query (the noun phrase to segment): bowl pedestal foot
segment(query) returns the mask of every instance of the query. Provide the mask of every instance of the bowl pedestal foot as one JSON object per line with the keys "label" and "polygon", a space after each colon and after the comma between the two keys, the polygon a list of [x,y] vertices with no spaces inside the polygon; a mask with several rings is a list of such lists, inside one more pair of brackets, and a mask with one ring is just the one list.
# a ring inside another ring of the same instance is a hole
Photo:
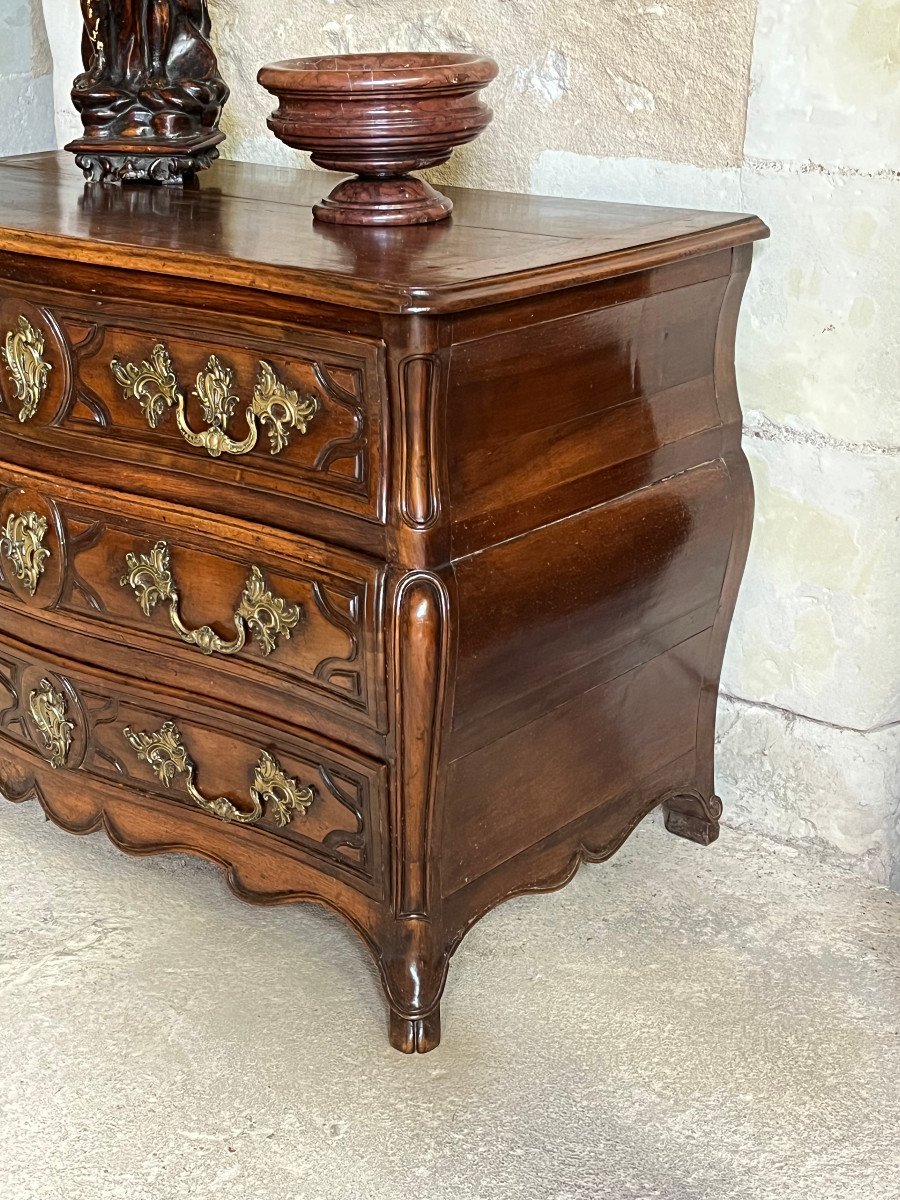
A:
{"label": "bowl pedestal foot", "polygon": [[388,178],[357,177],[343,181],[312,211],[317,220],[335,224],[364,225],[407,225],[432,223],[447,218],[452,210],[453,202],[422,179],[409,175],[401,175]]}

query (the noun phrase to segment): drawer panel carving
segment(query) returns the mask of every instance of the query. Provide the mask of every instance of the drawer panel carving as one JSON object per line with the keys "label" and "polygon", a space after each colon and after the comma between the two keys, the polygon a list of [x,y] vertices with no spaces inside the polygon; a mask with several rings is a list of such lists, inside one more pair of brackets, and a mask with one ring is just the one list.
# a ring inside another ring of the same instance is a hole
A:
{"label": "drawer panel carving", "polygon": [[249,678],[270,691],[273,715],[289,716],[292,696],[335,709],[376,729],[382,726],[383,695],[377,666],[376,625],[382,566],[356,554],[175,509],[162,510],[121,497],[114,502],[88,489],[24,477],[4,467],[0,472],[0,603],[59,615],[77,623],[88,633],[122,644],[127,672],[137,669],[127,661],[147,653],[212,660],[218,669],[207,677],[211,693],[233,698],[238,678]]}
{"label": "drawer panel carving", "polygon": [[[96,778],[115,785],[125,785],[169,805],[188,806],[213,822],[245,827],[254,834],[282,838],[312,858],[363,881],[379,879],[385,802],[385,768],[380,764],[321,743],[314,733],[301,730],[289,736],[262,723],[224,718],[198,700],[185,711],[184,701],[147,700],[133,693],[127,681],[43,663],[5,641],[0,646],[0,740],[31,757],[36,769]],[[0,779],[0,788],[10,794],[16,790],[11,780]]]}
{"label": "drawer panel carving", "polygon": [[160,472],[176,472],[181,489],[219,480],[218,499],[239,515],[252,514],[252,492],[282,495],[285,527],[302,528],[291,512],[298,500],[379,521],[383,371],[378,343],[256,323],[251,331],[220,318],[212,330],[205,318],[188,312],[175,324],[101,310],[88,316],[73,303],[36,304],[25,296],[0,292],[0,426],[7,425],[7,434],[50,442],[133,465],[145,472],[146,489],[164,499],[171,494]]}

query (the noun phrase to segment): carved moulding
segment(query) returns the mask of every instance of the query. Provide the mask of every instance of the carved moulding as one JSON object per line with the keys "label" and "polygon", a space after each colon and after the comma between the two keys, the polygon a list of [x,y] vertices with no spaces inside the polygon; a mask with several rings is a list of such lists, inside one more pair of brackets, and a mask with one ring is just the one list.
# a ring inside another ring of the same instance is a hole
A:
{"label": "carved moulding", "polygon": [[365,411],[360,402],[360,395],[343,387],[334,377],[331,371],[320,362],[314,362],[313,367],[314,375],[323,395],[352,417],[353,427],[349,434],[334,437],[322,446],[313,465],[314,470],[328,474],[335,463],[342,460],[351,460],[354,466],[353,483],[358,486],[355,490],[367,495],[368,489],[367,423]]}
{"label": "carved moulding", "polygon": [[[160,145],[148,146],[139,153],[124,143],[122,150],[116,154],[110,149],[105,152],[79,150],[76,154],[76,163],[89,182],[178,184],[212,165],[219,153],[211,146],[176,155],[161,153],[166,148]],[[84,139],[65,147],[70,150],[86,144]],[[219,135],[218,141],[223,140],[224,135]]]}
{"label": "carved moulding", "polygon": [[[187,805],[179,825],[170,807],[157,805],[161,820],[153,821],[151,808],[133,803],[129,785],[142,786],[131,765],[138,759],[122,735],[119,698],[85,688],[68,678],[48,673],[47,681],[68,707],[62,718],[76,724],[63,770],[51,770],[36,763],[35,747],[46,760],[42,739],[29,710],[30,691],[45,691],[44,678],[29,654],[0,651],[0,797],[17,804],[37,800],[47,817],[64,830],[82,835],[103,831],[119,849],[131,854],[191,853],[217,864],[232,895],[253,904],[317,903],[339,914],[361,938],[383,977],[389,955],[381,934],[380,901],[375,896],[380,856],[370,839],[377,822],[369,822],[371,796],[365,774],[327,760],[310,762],[308,788],[285,773],[274,754],[262,750],[253,782],[273,828],[283,828],[277,810],[291,807],[295,787],[299,804],[286,837],[233,837],[228,814],[210,822],[199,839]],[[351,828],[335,828],[320,841],[322,819],[306,833],[305,823],[297,819],[313,805],[327,802],[329,793],[352,815]],[[124,762],[119,761],[96,736],[101,727],[110,726],[111,745],[121,744]],[[347,872],[366,880],[365,892],[347,886]],[[84,769],[73,775],[88,748]],[[107,770],[95,774],[102,757]],[[314,865],[307,857],[311,850],[317,856]],[[179,772],[172,780],[185,781]]]}
{"label": "carved moulding", "polygon": [[[204,798],[196,784],[196,766],[176,722],[169,720],[154,732],[138,732],[119,723],[120,702],[118,696],[78,689],[70,678],[43,671],[29,659],[0,654],[0,793],[10,799],[28,799],[31,783],[20,789],[21,771],[10,772],[11,759],[4,751],[15,750],[17,743],[37,750],[53,769],[84,767],[77,795],[111,777],[118,785],[126,780],[143,787],[143,780],[116,751],[124,734],[138,762],[147,762],[167,789],[181,777],[190,800],[227,823],[252,824],[267,820],[281,830],[319,801],[320,806],[332,797],[351,818],[350,825],[338,817],[322,831],[322,818],[302,841],[316,855],[366,878],[372,878],[372,830],[367,817],[371,802],[369,786],[365,776],[334,762],[315,759],[307,766],[316,781],[303,784],[288,774],[271,751],[260,749],[251,788],[249,808],[240,808],[225,797]],[[113,726],[112,740],[102,734],[104,726]]]}
{"label": "carved moulding", "polygon": [[8,332],[2,350],[4,362],[14,387],[16,399],[19,403],[18,420],[24,424],[34,417],[39,403],[47,387],[48,379],[52,366],[44,357],[45,341],[43,332],[34,328],[24,315],[19,315],[17,330]]}
{"label": "carved moulding", "polygon": [[398,917],[427,915],[432,888],[427,869],[427,850],[436,783],[435,773],[439,750],[447,676],[450,625],[448,592],[442,579],[433,573],[415,572],[400,580],[394,602],[394,675],[401,699],[401,719],[398,735],[399,765],[396,826],[404,847],[398,857],[394,904]]}
{"label": "carved moulding", "polygon": [[440,1041],[440,999],[446,977],[449,957],[442,952],[437,907],[440,890],[429,862],[437,784],[437,770],[447,686],[447,666],[450,648],[450,599],[444,578],[430,572],[414,571],[399,580],[393,602],[393,674],[399,699],[398,766],[394,781],[392,822],[395,827],[393,901],[398,951],[386,972],[386,987],[390,1000],[389,1038],[393,1046],[404,1053],[427,1052]]}
{"label": "carved moulding", "polygon": [[[330,573],[304,572],[291,576],[291,600],[275,592],[260,565],[246,563],[243,588],[227,601],[234,625],[233,637],[226,628],[218,632],[207,624],[191,629],[181,617],[190,582],[172,570],[170,544],[163,540],[117,558],[101,568],[95,555],[83,563],[80,556],[130,530],[127,516],[110,520],[110,513],[57,502],[58,489],[39,493],[16,492],[49,514],[8,506],[0,516],[0,593],[9,590],[21,601],[32,595],[40,609],[91,618],[108,613],[109,588],[117,583],[131,591],[140,610],[149,618],[161,604],[180,642],[205,655],[241,656],[245,661],[263,666],[253,647],[263,659],[274,659],[276,674],[266,675],[266,686],[277,686],[284,677],[278,670],[278,657],[286,659],[284,642],[304,639],[307,623],[322,618],[332,627],[322,658],[309,660],[300,650],[282,665],[292,681],[302,677],[306,685],[319,689],[374,714],[379,703],[361,627],[371,587],[377,586],[369,572],[342,581]],[[127,639],[133,624],[117,609],[107,616]],[[312,592],[308,603],[300,588]],[[190,560],[186,558],[185,572],[190,572]]]}
{"label": "carved moulding", "polygon": [[210,23],[207,0],[81,0],[84,29],[82,54],[85,70],[74,82],[71,98],[83,121],[84,135],[67,146],[90,181],[180,183],[215,160],[223,136],[217,125],[229,90],[221,78],[210,42]]}
{"label": "carved moulding", "polygon": [[150,428],[157,429],[170,408],[174,408],[179,431],[190,445],[205,449],[211,457],[247,454],[256,447],[261,426],[268,432],[271,455],[277,455],[288,447],[293,430],[304,436],[319,407],[318,397],[310,393],[302,398],[279,380],[271,364],[261,361],[254,391],[245,413],[249,434],[241,441],[231,439],[226,427],[240,400],[234,393],[234,372],[215,355],[210,356],[207,367],[197,375],[193,394],[200,402],[208,428],[198,433],[191,428],[186,418],[186,400],[178,385],[169,352],[164,344],[156,343],[147,359],[139,364],[123,363],[116,357],[111,361],[111,370],[125,397],[138,403]]}
{"label": "carved moulding", "polygon": [[403,360],[399,367],[402,407],[401,470],[401,512],[406,525],[422,531],[433,525],[440,514],[440,499],[437,480],[436,451],[437,390],[439,378],[440,360],[434,355],[414,355]]}
{"label": "carved moulding", "polygon": [[[263,346],[255,354],[255,374],[246,391],[235,396],[236,363],[226,350],[206,355],[204,369],[189,376],[173,360],[179,355],[166,344],[180,333],[164,333],[145,350],[127,354],[118,338],[142,336],[142,331],[95,323],[85,333],[81,317],[76,326],[68,322],[63,326],[71,355],[74,381],[69,402],[52,423],[114,427],[121,398],[129,408],[136,409],[151,430],[176,427],[187,443],[215,457],[254,452],[255,469],[267,473],[267,454],[284,456],[294,448],[290,469],[318,489],[327,489],[329,503],[335,492],[345,493],[374,505],[382,502],[373,494],[372,459],[381,446],[381,406],[371,401],[379,386],[373,351],[350,354],[345,346],[297,348],[284,363],[266,361]],[[235,406],[223,426],[216,412],[223,370],[230,373],[224,399]],[[137,444],[142,451],[147,440],[129,426],[114,431],[128,443],[129,452]],[[212,401],[213,428],[203,429],[200,418],[206,415],[196,380]],[[143,189],[123,197],[133,202],[137,199],[152,200],[158,193]],[[299,377],[294,387],[285,376],[295,371]],[[283,353],[281,346],[271,346],[273,356]],[[121,202],[111,211],[121,216]],[[312,433],[304,447],[297,444]]]}
{"label": "carved moulding", "polygon": [[[358,594],[341,596],[318,580],[313,583],[313,596],[318,610],[324,618],[347,635],[349,646],[345,656],[330,656],[321,660],[316,667],[314,673],[316,679],[344,695],[358,701],[363,700],[363,676],[358,666],[362,651],[360,632],[360,609],[362,597]],[[346,603],[346,608],[338,602],[342,597]]]}
{"label": "carved moulding", "polygon": [[476,881],[473,886],[446,900],[443,913],[447,936],[446,951],[448,958],[454,954],[468,932],[488,913],[505,901],[520,895],[555,892],[568,885],[584,864],[596,864],[608,861],[617,853],[640,824],[673,793],[668,792],[661,796],[658,791],[638,792],[624,800],[629,815],[623,823],[620,808],[602,806],[585,814],[571,826],[563,839],[553,838],[538,843],[522,852],[519,860],[524,868],[518,880],[512,882],[501,874],[489,873]]}
{"label": "carved moulding", "polygon": [[72,780],[37,778],[27,760],[5,755],[0,741],[0,797],[18,805],[36,800],[48,820],[65,831],[82,836],[103,832],[118,849],[130,855],[192,854],[219,867],[225,887],[238,900],[256,905],[281,905],[287,903],[311,903],[335,913],[352,929],[370,955],[386,991],[390,986],[389,967],[393,958],[389,941],[385,939],[378,902],[356,891],[337,893],[312,881],[322,877],[321,872],[298,859],[294,846],[282,839],[257,840],[229,838],[227,825],[215,822],[203,845],[191,844],[190,835],[149,825],[143,808],[128,804],[101,782],[97,789],[85,787],[74,804]]}

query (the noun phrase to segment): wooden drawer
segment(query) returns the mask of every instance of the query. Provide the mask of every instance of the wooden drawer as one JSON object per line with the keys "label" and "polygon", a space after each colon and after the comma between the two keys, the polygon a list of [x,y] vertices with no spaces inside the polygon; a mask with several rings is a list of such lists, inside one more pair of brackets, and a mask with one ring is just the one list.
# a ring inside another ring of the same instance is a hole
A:
{"label": "wooden drawer", "polygon": [[43,777],[45,789],[89,795],[92,782],[171,811],[170,805],[191,811],[188,824],[182,824],[183,847],[203,852],[220,839],[223,825],[238,838],[253,839],[264,851],[276,842],[317,868],[373,896],[383,892],[386,815],[386,770],[385,765],[326,742],[311,732],[221,712],[204,701],[140,687],[136,682],[28,651],[4,637],[0,639],[0,789],[11,799],[21,799]]}
{"label": "wooden drawer", "polygon": [[131,676],[181,682],[187,687],[229,702],[246,687],[265,711],[307,723],[325,710],[357,726],[384,727],[384,700],[376,631],[383,566],[358,554],[228,520],[51,480],[0,465],[0,603],[7,611],[3,626],[12,631],[15,614],[41,614],[45,622],[59,627],[71,646],[84,634],[111,642],[112,666]]}
{"label": "wooden drawer", "polygon": [[[303,532],[309,528],[309,506],[381,524],[383,371],[381,343],[370,339],[300,331],[284,326],[166,306],[150,318],[141,304],[7,287],[0,291],[0,422],[4,437],[58,446],[66,453],[52,468],[88,482],[108,461],[124,488],[242,516],[260,516],[268,523]],[[79,454],[90,460],[94,475],[86,475]]]}

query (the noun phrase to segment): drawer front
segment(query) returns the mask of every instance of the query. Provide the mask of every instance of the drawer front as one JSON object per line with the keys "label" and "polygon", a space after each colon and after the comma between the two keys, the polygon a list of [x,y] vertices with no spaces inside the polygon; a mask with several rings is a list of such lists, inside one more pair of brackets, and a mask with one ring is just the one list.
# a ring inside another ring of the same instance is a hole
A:
{"label": "drawer front", "polygon": [[54,786],[67,776],[74,777],[70,789],[90,788],[90,779],[148,797],[158,804],[191,809],[197,849],[203,850],[203,832],[218,833],[224,824],[244,837],[276,841],[320,868],[372,894],[381,893],[385,820],[385,766],[323,742],[314,734],[224,715],[203,702],[153,696],[127,680],[37,657],[3,638],[0,642],[0,739],[21,766],[17,772],[3,754],[0,789],[13,800],[22,780],[21,765],[27,761],[37,773],[51,771]]}
{"label": "drawer front", "polygon": [[358,555],[234,522],[55,482],[0,466],[0,604],[63,622],[68,628],[116,643],[116,666],[132,677],[147,673],[137,664],[149,655],[161,660],[161,669],[184,675],[187,685],[231,701],[245,683],[269,694],[266,711],[304,721],[301,705],[323,708],[375,729],[382,725],[383,691],[378,671],[377,616],[383,566]]}
{"label": "drawer front", "polygon": [[[37,303],[38,293],[0,291],[0,421],[5,435],[51,443],[114,461],[118,470],[128,470],[127,487],[168,498],[176,487],[203,506],[240,515],[255,514],[254,495],[274,500],[282,527],[303,530],[302,509],[311,504],[381,523],[379,497],[382,466],[382,356],[379,342],[301,331],[269,323],[211,318],[193,311],[168,309],[157,320],[132,303],[90,302],[55,297],[52,303]],[[180,477],[167,485],[166,473]]]}

